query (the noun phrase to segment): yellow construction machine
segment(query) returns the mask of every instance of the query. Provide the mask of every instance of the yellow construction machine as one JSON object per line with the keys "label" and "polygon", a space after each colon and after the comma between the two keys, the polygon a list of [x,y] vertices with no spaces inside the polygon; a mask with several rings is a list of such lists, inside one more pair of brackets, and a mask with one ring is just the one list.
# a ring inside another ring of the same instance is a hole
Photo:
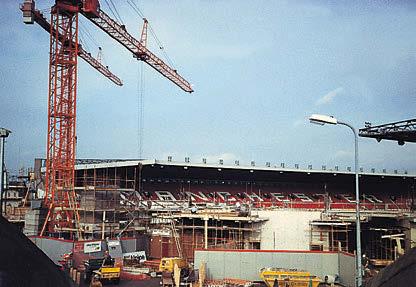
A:
{"label": "yellow construction machine", "polygon": [[181,281],[186,280],[189,276],[191,271],[188,264],[184,258],[178,257],[170,257],[168,258],[166,257],[161,259],[158,272],[161,274],[162,281],[161,282],[163,287],[179,286]]}
{"label": "yellow construction machine", "polygon": [[102,266],[99,270],[94,271],[94,274],[98,275],[100,281],[103,282],[110,282],[115,284],[119,284],[120,280],[120,267],[106,267]]}
{"label": "yellow construction machine", "polygon": [[178,257],[170,257],[168,258],[166,257],[161,259],[159,267],[159,272],[173,272],[175,264],[181,269],[187,268],[189,267],[185,259]]}
{"label": "yellow construction machine", "polygon": [[305,271],[301,271],[294,269],[272,268],[264,268],[260,270],[260,277],[265,283],[268,287],[318,287],[322,281],[319,277],[310,274],[310,272]]}
{"label": "yellow construction machine", "polygon": [[112,259],[110,264],[106,264],[105,260],[104,258],[92,259],[92,258],[84,262],[85,268],[84,278],[86,283],[89,283],[93,277],[97,279],[102,282],[110,282],[115,284],[119,284],[120,280],[120,276],[121,268],[114,266],[114,259]]}

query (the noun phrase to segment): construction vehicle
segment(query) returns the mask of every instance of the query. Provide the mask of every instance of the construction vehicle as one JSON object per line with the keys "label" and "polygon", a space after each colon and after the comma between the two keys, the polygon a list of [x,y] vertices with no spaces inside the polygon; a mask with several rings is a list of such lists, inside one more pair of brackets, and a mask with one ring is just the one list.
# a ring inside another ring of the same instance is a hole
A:
{"label": "construction vehicle", "polygon": [[178,257],[172,257],[168,258],[162,258],[160,262],[159,269],[158,271],[161,272],[173,272],[175,264],[181,269],[188,269],[189,266],[185,260],[185,259]]}
{"label": "construction vehicle", "polygon": [[322,280],[318,277],[310,274],[310,272],[304,271],[300,271],[296,269],[270,268],[264,268],[260,270],[260,277],[265,283],[269,287],[315,287],[322,286],[321,284]]}
{"label": "construction vehicle", "polygon": [[180,238],[175,225],[175,220],[171,211],[169,211],[169,215],[171,227],[172,234],[175,240],[177,250],[179,257],[165,257],[161,259],[158,272],[161,273],[161,283],[163,287],[170,287],[174,285],[179,286],[182,281],[189,277],[190,271],[189,265],[186,261],[183,256],[182,247],[180,242]]}
{"label": "construction vehicle", "polygon": [[94,274],[98,275],[100,281],[103,282],[110,282],[115,284],[119,284],[120,280],[120,271],[121,271],[120,267],[103,266],[98,269],[99,270],[94,271]]}
{"label": "construction vehicle", "polygon": [[114,267],[114,259],[112,259],[112,264],[108,265],[105,265],[105,258],[100,258],[96,259],[89,259],[84,262],[85,269],[84,278],[85,283],[89,283],[94,275],[98,275],[100,282],[110,282],[116,284],[118,284],[120,280],[120,271],[121,271],[120,267]]}
{"label": "construction vehicle", "polygon": [[166,286],[167,287],[175,285],[178,286],[183,282],[188,281],[191,271],[190,267],[186,261],[186,260],[180,257],[167,257],[161,259],[159,266],[158,272],[161,276],[161,282],[162,286]]}

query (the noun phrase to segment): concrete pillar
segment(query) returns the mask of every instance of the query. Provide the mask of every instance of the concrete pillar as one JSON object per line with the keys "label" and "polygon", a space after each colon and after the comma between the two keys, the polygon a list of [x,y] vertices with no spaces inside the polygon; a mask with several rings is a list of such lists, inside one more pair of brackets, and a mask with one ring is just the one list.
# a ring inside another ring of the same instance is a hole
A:
{"label": "concrete pillar", "polygon": [[399,221],[400,226],[403,227],[404,231],[405,237],[404,236],[405,253],[409,251],[412,247],[415,247],[416,233],[416,223],[413,218],[406,218]]}
{"label": "concrete pillar", "polygon": [[4,151],[5,141],[5,137],[1,137],[0,140],[0,215],[3,215],[3,206],[4,180]]}
{"label": "concrete pillar", "polygon": [[81,272],[77,271],[76,271],[76,276],[75,283],[79,286],[80,285],[81,277]]}
{"label": "concrete pillar", "polygon": [[208,221],[209,219],[207,215],[204,218],[204,249],[208,249]]}
{"label": "concrete pillar", "polygon": [[106,216],[106,212],[104,209],[103,213],[102,224],[102,235],[101,239],[104,240],[105,238],[105,224]]}
{"label": "concrete pillar", "polygon": [[201,262],[199,269],[199,281],[198,283],[199,287],[202,287],[205,282],[206,276],[206,266],[205,262]]}
{"label": "concrete pillar", "polygon": [[74,267],[71,271],[70,276],[71,278],[75,283],[76,279],[76,273],[77,271]]}
{"label": "concrete pillar", "polygon": [[[410,226],[410,234],[409,238],[410,244],[409,244],[411,249],[412,248],[416,247],[416,219],[411,219]],[[406,247],[407,249],[407,246]]]}

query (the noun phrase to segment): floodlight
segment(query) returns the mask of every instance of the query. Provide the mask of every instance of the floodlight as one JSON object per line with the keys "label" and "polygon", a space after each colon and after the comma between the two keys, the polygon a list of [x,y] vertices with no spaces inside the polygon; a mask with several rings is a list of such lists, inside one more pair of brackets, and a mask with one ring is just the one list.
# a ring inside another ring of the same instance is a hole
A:
{"label": "floodlight", "polygon": [[0,128],[0,137],[2,137],[7,138],[11,132],[11,131],[4,128]]}
{"label": "floodlight", "polygon": [[329,124],[336,124],[338,123],[337,119],[331,116],[315,114],[312,114],[309,118],[310,122],[316,124],[320,125]]}

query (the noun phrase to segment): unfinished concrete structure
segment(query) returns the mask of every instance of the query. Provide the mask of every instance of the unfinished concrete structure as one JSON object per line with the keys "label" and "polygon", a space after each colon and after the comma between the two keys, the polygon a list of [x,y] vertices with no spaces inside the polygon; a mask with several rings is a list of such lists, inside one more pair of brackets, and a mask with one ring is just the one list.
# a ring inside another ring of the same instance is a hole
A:
{"label": "unfinished concrete structure", "polygon": [[[351,170],[342,171],[338,168],[318,170],[279,167],[268,164],[262,168],[253,163],[249,166],[219,164],[193,163],[188,159],[183,162],[173,162],[170,157],[167,161],[149,160],[80,160],[76,166],[76,190],[79,214],[84,239],[98,239],[147,235],[149,240],[149,258],[183,255],[192,261],[195,248],[248,249],[280,249],[355,252],[355,222],[354,179]],[[393,260],[415,244],[416,230],[414,216],[414,190],[416,179],[415,175],[372,171],[360,174],[363,253],[381,264]],[[42,184],[36,184],[40,187],[37,194],[42,196]]]}
{"label": "unfinished concrete structure", "polygon": [[[234,165],[230,166],[222,164],[190,163],[188,159],[181,163],[169,161],[150,160],[144,161],[81,161],[76,167],[76,184],[79,197],[81,221],[84,225],[85,235],[91,238],[99,237],[132,236],[138,233],[148,233],[151,239],[151,254],[156,258],[176,255],[183,251],[188,258],[193,258],[193,248],[286,249],[355,252],[354,186],[353,173],[335,168],[331,170],[292,169],[267,166],[263,167]],[[394,260],[402,248],[415,246],[414,197],[415,176],[411,175],[385,172],[377,173],[373,170],[367,173],[361,172],[360,182],[362,193],[361,201],[363,229],[363,252],[374,259]],[[399,242],[384,236],[401,235]]]}

